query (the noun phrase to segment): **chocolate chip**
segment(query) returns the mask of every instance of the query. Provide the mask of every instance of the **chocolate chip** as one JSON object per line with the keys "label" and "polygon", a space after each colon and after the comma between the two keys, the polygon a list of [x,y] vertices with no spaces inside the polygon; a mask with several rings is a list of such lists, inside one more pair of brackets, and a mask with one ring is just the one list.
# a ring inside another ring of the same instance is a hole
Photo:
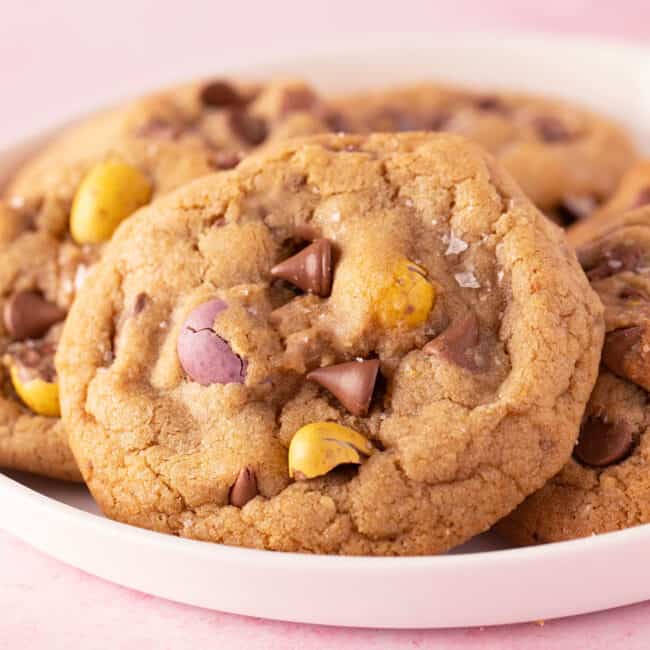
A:
{"label": "chocolate chip", "polygon": [[624,300],[637,301],[641,301],[650,302],[650,297],[647,293],[640,289],[635,287],[623,287],[618,293],[618,298]]}
{"label": "chocolate chip", "polygon": [[241,508],[258,494],[256,476],[252,466],[246,466],[240,470],[235,481],[232,486],[229,493],[229,501],[231,505]]}
{"label": "chocolate chip", "polygon": [[506,114],[510,112],[509,107],[505,105],[501,99],[495,96],[485,96],[476,98],[475,104],[476,108],[482,111]]}
{"label": "chocolate chip", "polygon": [[256,117],[242,110],[234,110],[230,112],[229,121],[229,126],[236,135],[250,145],[255,146],[259,145],[266,139],[268,132],[266,123],[262,118]]}
{"label": "chocolate chip", "polygon": [[216,80],[203,86],[200,93],[200,99],[203,105],[213,108],[219,108],[236,106],[244,103],[244,99],[230,83],[220,80]]}
{"label": "chocolate chip", "polygon": [[602,353],[602,363],[613,373],[637,384],[647,390],[650,389],[650,347],[648,339],[643,326],[634,326],[612,331],[606,335]]}
{"label": "chocolate chip", "polygon": [[605,467],[624,459],[631,451],[633,444],[633,430],[627,423],[620,421],[607,422],[600,417],[590,416],[583,422],[573,454],[576,459],[584,464],[594,467]]}
{"label": "chocolate chip", "polygon": [[45,299],[38,291],[22,291],[12,295],[5,303],[3,315],[5,327],[14,340],[20,340],[40,338],[45,335],[51,326],[65,318],[66,312],[55,304]]}
{"label": "chocolate chip", "polygon": [[336,397],[351,414],[359,416],[366,415],[372,398],[379,368],[379,360],[354,361],[316,369],[305,376],[308,380],[313,381],[324,387]]}
{"label": "chocolate chip", "polygon": [[582,220],[590,215],[596,207],[596,202],[594,198],[589,196],[570,196],[564,198],[556,209],[556,215],[560,224],[566,227]]}
{"label": "chocolate chip", "polygon": [[630,208],[637,208],[641,207],[650,203],[650,187],[646,187],[641,189],[630,206]]}
{"label": "chocolate chip", "polygon": [[435,354],[464,368],[473,372],[478,371],[480,367],[471,351],[478,345],[480,336],[478,318],[472,313],[456,320],[438,336],[427,343],[422,349],[427,354]]}
{"label": "chocolate chip", "polygon": [[591,281],[600,280],[625,271],[636,271],[640,265],[642,254],[641,249],[637,246],[624,244],[620,244],[602,251],[596,263],[585,269],[588,277]]}
{"label": "chocolate chip", "polygon": [[554,117],[548,116],[539,116],[534,120],[533,124],[538,134],[545,142],[554,143],[566,141],[571,139],[572,135],[560,121]]}
{"label": "chocolate chip", "polygon": [[177,342],[177,351],[180,362],[187,375],[194,381],[203,385],[237,383],[243,383],[246,375],[247,362],[234,353],[228,343],[214,332],[213,327],[216,316],[227,308],[226,302],[216,299],[207,302],[194,309],[187,318],[183,326]]}
{"label": "chocolate chip", "polygon": [[143,311],[149,299],[149,295],[143,292],[137,294],[134,302],[132,312],[134,316],[136,316]]}
{"label": "chocolate chip", "polygon": [[298,253],[278,264],[271,269],[271,275],[288,281],[303,290],[326,298],[331,291],[332,273],[332,252],[330,242],[326,239],[318,239]]}
{"label": "chocolate chip", "polygon": [[619,370],[624,358],[641,340],[642,328],[637,326],[615,330],[607,334],[604,346],[602,360],[605,365],[616,374],[622,374]]}

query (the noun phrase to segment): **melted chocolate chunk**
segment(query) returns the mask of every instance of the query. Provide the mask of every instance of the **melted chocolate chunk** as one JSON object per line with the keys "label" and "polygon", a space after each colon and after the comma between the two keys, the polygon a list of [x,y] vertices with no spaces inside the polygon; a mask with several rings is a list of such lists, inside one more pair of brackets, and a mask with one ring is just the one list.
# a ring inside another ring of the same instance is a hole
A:
{"label": "melted chocolate chunk", "polygon": [[54,303],[47,300],[38,291],[22,291],[12,295],[5,303],[3,313],[5,327],[13,340],[37,339],[43,337],[52,325],[63,320],[67,312]]}
{"label": "melted chocolate chunk", "polygon": [[506,114],[510,113],[510,109],[499,97],[487,95],[482,97],[478,97],[475,102],[475,107],[480,111],[497,113]]}
{"label": "melted chocolate chunk", "polygon": [[265,121],[261,118],[256,117],[242,110],[233,110],[230,114],[229,121],[230,127],[236,135],[248,144],[252,146],[259,146],[267,137],[268,133],[268,129]]}
{"label": "melted chocolate chunk", "polygon": [[548,143],[558,143],[570,140],[573,136],[557,118],[549,116],[539,116],[533,123],[534,126],[538,134],[542,140]]}
{"label": "melted chocolate chunk", "polygon": [[602,362],[611,372],[640,386],[646,390],[650,389],[650,344],[647,329],[644,324],[620,329],[609,332],[606,336],[602,354]]}
{"label": "melted chocolate chunk", "polygon": [[575,458],[580,462],[589,466],[603,468],[622,460],[628,456],[633,446],[633,430],[627,423],[614,421],[608,422],[599,417],[589,416],[583,423],[580,431],[579,438],[573,453]]}
{"label": "melted chocolate chunk", "polygon": [[466,369],[475,372],[479,370],[479,365],[473,353],[479,342],[480,333],[478,319],[471,313],[466,316],[458,319],[440,334],[425,345],[423,351],[427,354],[435,354],[442,358]]}
{"label": "melted chocolate chunk", "polygon": [[600,280],[621,272],[628,271],[634,271],[639,268],[642,257],[642,250],[637,246],[625,244],[619,244],[613,247],[603,250],[600,257],[596,263],[585,269],[588,277],[591,281]]}
{"label": "melted chocolate chunk", "polygon": [[243,104],[245,100],[232,85],[227,82],[220,80],[216,80],[207,84],[201,89],[200,98],[203,105],[213,108],[220,108],[236,106]]}

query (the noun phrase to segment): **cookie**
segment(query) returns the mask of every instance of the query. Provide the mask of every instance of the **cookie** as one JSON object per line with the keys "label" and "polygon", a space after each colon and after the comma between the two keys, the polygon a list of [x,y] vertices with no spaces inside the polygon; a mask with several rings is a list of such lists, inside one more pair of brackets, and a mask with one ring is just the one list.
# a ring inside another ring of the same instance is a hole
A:
{"label": "cookie", "polygon": [[603,234],[614,226],[621,226],[621,219],[633,218],[636,210],[650,203],[650,160],[644,160],[637,163],[628,170],[622,178],[616,190],[608,200],[586,220],[577,222],[568,229],[567,236],[571,244],[577,248]]}
{"label": "cookie", "polygon": [[436,84],[422,84],[344,97],[334,102],[332,124],[340,130],[353,132],[431,130],[459,133],[472,138],[493,154],[515,178],[529,198],[557,222],[565,226],[584,218],[613,192],[620,178],[636,157],[635,149],[626,133],[614,123],[585,109],[560,100],[498,91],[485,92]]}
{"label": "cookie", "polygon": [[584,407],[595,379],[602,336],[602,309],[560,231],[540,214],[494,161],[474,144],[458,136],[416,133],[366,136],[324,136],[289,142],[244,161],[236,170],[203,178],[152,204],[122,226],[72,307],[57,355],[64,417],[74,454],[92,494],[108,516],[138,526],[198,539],[275,550],[342,554],[407,555],[442,552],[485,530],[560,469],[571,453]]}
{"label": "cookie", "polygon": [[587,407],[573,457],[560,473],[540,491],[525,501],[510,517],[500,524],[500,531],[514,542],[524,544],[564,540],[617,530],[650,522],[650,409],[648,395],[650,386],[650,208],[646,207],[615,220],[610,231],[579,249],[579,258],[605,307],[606,332],[600,375]]}
{"label": "cookie", "polygon": [[324,129],[318,117],[320,99],[301,82],[276,82],[264,86],[215,80],[163,92],[95,117],[65,132],[17,171],[5,190],[5,199],[0,208],[0,307],[4,315],[0,330],[0,356],[4,361],[0,373],[0,465],[65,479],[81,480],[58,418],[56,375],[52,361],[62,323],[79,286],[118,224],[138,207],[186,182],[219,169],[232,167],[249,151],[276,138]]}

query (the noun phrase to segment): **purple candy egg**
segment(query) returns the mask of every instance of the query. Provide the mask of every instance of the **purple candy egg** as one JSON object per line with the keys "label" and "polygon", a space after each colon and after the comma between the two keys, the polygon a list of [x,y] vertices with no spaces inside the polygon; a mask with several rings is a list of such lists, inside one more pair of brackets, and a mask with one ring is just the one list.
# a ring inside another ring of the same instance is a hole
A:
{"label": "purple candy egg", "polygon": [[189,328],[197,331],[204,329],[212,329],[216,316],[223,311],[227,309],[228,305],[224,301],[217,299],[213,299],[196,307],[191,311],[184,324],[183,329]]}
{"label": "purple candy egg", "polygon": [[213,327],[216,316],[227,308],[227,304],[220,300],[215,299],[196,307],[189,315],[184,324],[178,339],[177,350],[180,362],[187,375],[194,381],[203,385],[235,383],[244,383],[247,363],[232,351],[228,343],[214,332]]}

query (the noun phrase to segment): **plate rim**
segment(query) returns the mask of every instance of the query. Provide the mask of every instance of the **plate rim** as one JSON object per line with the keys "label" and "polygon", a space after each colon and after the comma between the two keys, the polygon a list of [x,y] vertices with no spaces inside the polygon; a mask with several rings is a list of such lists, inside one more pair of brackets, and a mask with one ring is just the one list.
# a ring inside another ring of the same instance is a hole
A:
{"label": "plate rim", "polygon": [[[266,71],[285,66],[295,61],[297,51],[301,60],[322,59],[327,56],[355,56],[372,52],[401,53],[405,50],[415,52],[457,47],[462,43],[469,49],[491,48],[504,50],[515,47],[543,50],[589,50],[601,52],[608,50],[607,56],[619,55],[637,58],[647,56],[650,69],[650,44],[639,39],[627,40],[620,36],[582,33],[554,33],[548,30],[519,29],[461,30],[456,29],[443,34],[435,34],[432,42],[432,33],[421,30],[393,32],[382,31],[369,34],[322,37],[311,39],[299,36],[288,42],[271,42],[273,54],[269,56],[268,47],[257,46],[220,55],[219,63],[206,57],[187,60],[194,70],[191,74],[174,72],[159,78],[157,82],[142,84],[134,91],[127,89],[112,93],[93,107],[72,112],[64,118],[39,120],[34,129],[17,131],[15,140],[0,140],[0,156],[12,146],[73,123],[89,115],[161,88],[208,76],[214,76],[215,72],[242,76],[249,79],[263,78]],[[547,95],[555,96],[551,88]]]}
{"label": "plate rim", "polygon": [[614,539],[632,544],[647,539],[650,543],[650,523],[637,525],[623,530],[608,532],[577,539],[520,547],[454,554],[394,556],[341,555],[276,551],[235,546],[187,538],[155,531],[113,520],[105,516],[86,511],[48,496],[6,475],[0,469],[0,495],[15,496],[24,501],[31,501],[40,509],[47,508],[59,511],[62,516],[82,524],[86,522],[95,529],[106,530],[109,534],[140,542],[147,538],[158,546],[182,546],[202,554],[209,553],[212,557],[217,552],[257,564],[271,558],[283,562],[300,563],[303,568],[309,567],[317,570],[348,569],[350,564],[358,564],[365,568],[379,568],[391,571],[403,569],[405,564],[411,569],[418,569],[428,565],[449,564],[456,567],[485,562],[487,558],[505,563],[520,562],[524,556],[532,560],[546,559],[549,555],[570,556],[586,552],[583,546],[597,549],[601,546],[609,546]]}

